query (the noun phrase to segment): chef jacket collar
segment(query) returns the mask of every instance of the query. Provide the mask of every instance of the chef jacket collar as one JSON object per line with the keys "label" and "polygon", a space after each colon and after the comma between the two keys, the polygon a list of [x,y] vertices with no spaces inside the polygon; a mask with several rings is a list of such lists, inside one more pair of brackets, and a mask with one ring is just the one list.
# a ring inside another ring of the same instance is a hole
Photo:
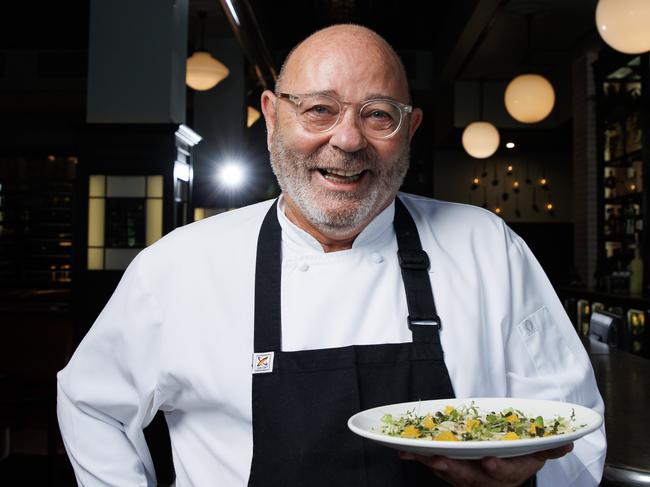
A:
{"label": "chef jacket collar", "polygon": [[[386,208],[371,221],[353,241],[352,248],[355,249],[372,244],[380,237],[390,230],[391,234],[395,210],[395,203],[393,199],[390,205]],[[291,222],[285,214],[285,205],[283,195],[280,195],[277,207],[277,213],[279,222],[283,232],[283,237],[302,247],[306,246],[314,250],[324,253],[323,247],[314,237]]]}

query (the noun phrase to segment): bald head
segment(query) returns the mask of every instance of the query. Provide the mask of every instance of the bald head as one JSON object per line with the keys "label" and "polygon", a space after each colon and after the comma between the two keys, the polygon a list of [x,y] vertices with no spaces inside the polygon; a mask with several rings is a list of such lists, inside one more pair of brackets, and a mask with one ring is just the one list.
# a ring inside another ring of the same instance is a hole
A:
{"label": "bald head", "polygon": [[374,31],[362,26],[351,24],[341,24],[327,27],[314,33],[292,49],[281,68],[276,84],[276,92],[284,91],[288,80],[305,69],[311,63],[322,61],[326,62],[331,56],[346,57],[354,64],[354,57],[362,57],[365,62],[369,60],[384,66],[391,72],[396,86],[405,98],[406,101],[410,101],[407,78],[404,67],[398,55],[386,41]]}

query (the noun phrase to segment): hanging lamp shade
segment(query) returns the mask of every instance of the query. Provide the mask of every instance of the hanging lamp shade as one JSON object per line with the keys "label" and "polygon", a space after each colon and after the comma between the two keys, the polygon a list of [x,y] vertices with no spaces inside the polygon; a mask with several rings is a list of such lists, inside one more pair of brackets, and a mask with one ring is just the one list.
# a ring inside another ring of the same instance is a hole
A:
{"label": "hanging lamp shade", "polygon": [[226,66],[216,59],[209,53],[205,51],[196,51],[187,59],[186,76],[186,81],[187,85],[196,90],[201,91],[209,90],[215,86],[229,75],[229,70]]}
{"label": "hanging lamp shade", "polygon": [[520,122],[529,124],[539,122],[547,117],[551,112],[555,103],[555,93],[552,84],[543,76],[536,74],[522,74],[511,80],[506,89],[505,94],[505,105],[508,112],[514,119]]}
{"label": "hanging lamp shade", "polygon": [[462,144],[466,152],[472,157],[482,159],[487,158],[494,154],[499,146],[500,138],[497,128],[491,123],[483,121],[477,121],[469,124],[464,130],[462,136]]}
{"label": "hanging lamp shade", "polygon": [[247,127],[250,128],[260,117],[260,112],[253,107],[249,105],[247,111]]}
{"label": "hanging lamp shade", "polygon": [[599,34],[608,45],[618,51],[629,54],[637,54],[650,51],[650,2],[646,0],[599,0],[596,9],[596,24]]}

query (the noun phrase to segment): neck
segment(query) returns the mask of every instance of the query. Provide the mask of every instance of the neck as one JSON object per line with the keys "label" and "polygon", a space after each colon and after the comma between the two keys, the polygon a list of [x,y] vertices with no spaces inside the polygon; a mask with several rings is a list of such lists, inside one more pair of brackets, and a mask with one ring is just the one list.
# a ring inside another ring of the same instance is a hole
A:
{"label": "neck", "polygon": [[352,231],[348,234],[338,235],[332,235],[323,232],[310,223],[295,206],[289,197],[285,194],[284,198],[285,206],[285,214],[290,221],[300,228],[308,233],[320,243],[325,253],[333,252],[350,249],[355,239],[361,231]]}

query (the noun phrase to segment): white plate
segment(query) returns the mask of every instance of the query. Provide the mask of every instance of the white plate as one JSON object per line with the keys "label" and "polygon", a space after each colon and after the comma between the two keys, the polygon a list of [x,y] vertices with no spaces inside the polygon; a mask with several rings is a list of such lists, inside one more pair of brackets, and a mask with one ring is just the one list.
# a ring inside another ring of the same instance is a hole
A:
{"label": "white plate", "polygon": [[[505,458],[519,456],[557,447],[571,442],[599,428],[602,423],[602,416],[591,409],[575,404],[552,401],[515,398],[461,398],[410,402],[387,405],[359,412],[348,420],[348,426],[354,433],[388,447],[428,456],[438,455],[462,459],[477,459],[489,456]],[[404,438],[391,436],[381,433],[381,417],[388,413],[396,417],[414,409],[417,415],[443,410],[446,405],[456,406],[468,405],[473,401],[481,414],[493,411],[497,412],[510,407],[518,409],[528,416],[541,416],[545,419],[551,419],[558,415],[568,419],[575,412],[574,426],[586,425],[574,432],[531,439],[487,441],[464,441],[454,442]]]}

